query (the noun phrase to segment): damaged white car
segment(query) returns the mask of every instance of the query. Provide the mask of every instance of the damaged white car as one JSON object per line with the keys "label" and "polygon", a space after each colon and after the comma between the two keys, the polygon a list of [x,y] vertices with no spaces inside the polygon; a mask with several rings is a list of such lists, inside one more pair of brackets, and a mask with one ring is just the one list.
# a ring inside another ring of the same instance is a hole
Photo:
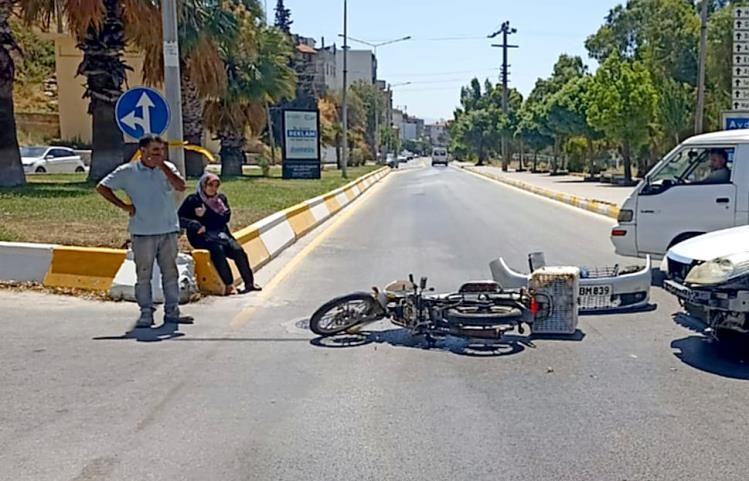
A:
{"label": "damaged white car", "polygon": [[676,296],[686,311],[704,324],[706,334],[718,339],[725,339],[749,333],[749,226],[741,226],[708,233],[685,241],[674,246],[668,251],[661,264],[661,270],[668,274],[663,286],[668,292]]}

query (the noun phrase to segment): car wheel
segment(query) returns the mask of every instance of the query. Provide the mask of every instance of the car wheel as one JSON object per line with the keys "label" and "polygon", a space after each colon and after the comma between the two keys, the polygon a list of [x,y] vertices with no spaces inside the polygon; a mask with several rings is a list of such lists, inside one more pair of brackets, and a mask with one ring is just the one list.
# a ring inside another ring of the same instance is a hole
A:
{"label": "car wheel", "polygon": [[40,166],[41,167],[37,167],[35,170],[36,173],[45,173],[47,172],[45,168]]}
{"label": "car wheel", "polygon": [[83,167],[79,166],[75,168],[75,172],[77,173],[81,173],[85,172],[85,169]]}

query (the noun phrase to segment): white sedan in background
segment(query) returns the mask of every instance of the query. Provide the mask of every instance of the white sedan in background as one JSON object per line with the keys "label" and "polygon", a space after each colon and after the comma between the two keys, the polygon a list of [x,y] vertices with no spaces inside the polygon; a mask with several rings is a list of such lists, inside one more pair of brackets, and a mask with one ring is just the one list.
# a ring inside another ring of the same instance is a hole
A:
{"label": "white sedan in background", "polygon": [[21,158],[25,173],[64,173],[85,172],[86,168],[80,156],[76,154],[74,150],[65,147],[47,146],[20,147]]}

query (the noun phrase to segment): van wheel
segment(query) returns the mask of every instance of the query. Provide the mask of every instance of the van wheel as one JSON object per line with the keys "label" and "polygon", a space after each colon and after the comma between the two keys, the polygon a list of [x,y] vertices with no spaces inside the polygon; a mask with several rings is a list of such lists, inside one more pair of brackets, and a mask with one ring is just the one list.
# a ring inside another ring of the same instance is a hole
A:
{"label": "van wheel", "polygon": [[688,233],[683,233],[674,238],[668,246],[668,249],[680,243],[689,239],[703,234],[704,233],[695,232],[692,232]]}
{"label": "van wheel", "polygon": [[78,166],[77,168],[76,166],[75,172],[77,173],[81,173],[85,172],[85,169],[82,167]]}

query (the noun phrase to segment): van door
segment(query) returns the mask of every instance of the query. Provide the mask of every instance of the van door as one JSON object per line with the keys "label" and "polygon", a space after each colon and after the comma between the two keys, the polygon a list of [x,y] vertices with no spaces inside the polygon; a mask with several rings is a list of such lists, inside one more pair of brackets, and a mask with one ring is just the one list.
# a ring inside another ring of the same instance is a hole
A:
{"label": "van door", "polygon": [[736,209],[737,189],[733,179],[733,163],[735,146],[716,145],[712,146],[687,146],[674,152],[657,170],[649,174],[638,195],[636,215],[637,251],[662,256],[677,238],[691,234],[708,232],[734,226]]}

